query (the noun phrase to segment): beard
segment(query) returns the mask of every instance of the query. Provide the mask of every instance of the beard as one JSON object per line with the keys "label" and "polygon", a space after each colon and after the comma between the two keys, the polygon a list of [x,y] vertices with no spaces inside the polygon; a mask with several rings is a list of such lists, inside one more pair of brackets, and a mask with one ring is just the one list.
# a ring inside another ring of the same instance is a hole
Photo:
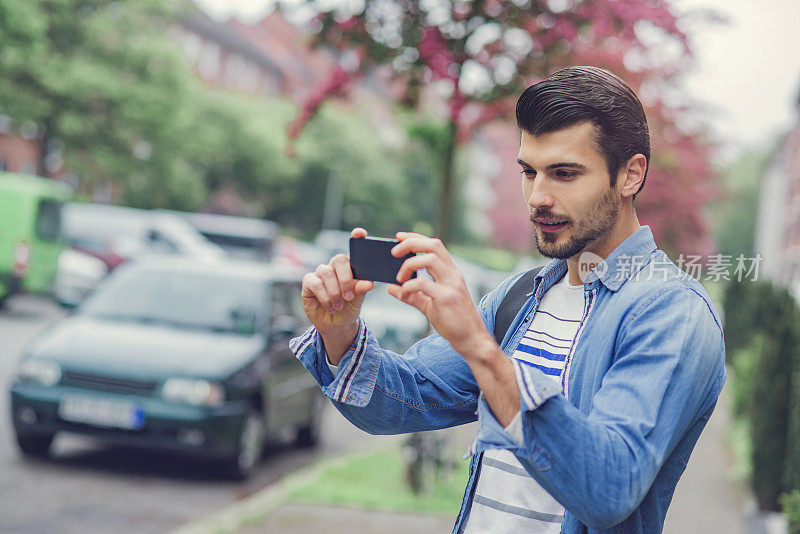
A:
{"label": "beard", "polygon": [[611,231],[617,221],[620,209],[620,203],[612,187],[605,191],[589,213],[575,224],[571,219],[567,218],[568,226],[572,227],[572,231],[566,243],[559,245],[557,243],[560,237],[559,233],[540,232],[534,222],[534,217],[543,217],[557,219],[566,219],[563,217],[556,216],[547,211],[538,210],[530,215],[530,219],[533,226],[533,240],[538,251],[544,256],[549,258],[566,259],[582,252],[586,247]]}

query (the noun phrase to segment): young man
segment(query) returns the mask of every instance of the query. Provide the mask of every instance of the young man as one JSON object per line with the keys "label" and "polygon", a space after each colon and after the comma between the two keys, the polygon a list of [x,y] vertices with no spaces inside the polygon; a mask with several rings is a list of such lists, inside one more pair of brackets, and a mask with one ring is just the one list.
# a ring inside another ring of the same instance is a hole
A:
{"label": "young man", "polygon": [[[676,484],[714,407],[725,378],[723,334],[717,314],[701,284],[679,270],[655,244],[649,227],[640,225],[632,201],[644,184],[650,156],[649,133],[643,108],[633,92],[617,76],[593,67],[564,69],[525,90],[517,104],[517,121],[522,133],[519,154],[524,198],[528,205],[537,249],[551,260],[530,284],[528,298],[499,346],[492,335],[497,307],[521,275],[510,278],[474,306],[462,277],[441,241],[416,234],[400,232],[393,254],[426,253],[406,260],[389,293],[423,312],[438,333],[418,342],[403,356],[381,349],[358,313],[365,294],[374,284],[353,280],[347,257],[341,254],[303,278],[302,301],[313,326],[290,346],[346,419],[368,432],[382,434],[432,430],[479,420],[477,436],[471,448],[470,476],[454,533],[566,532],[660,533]],[[409,278],[412,271],[425,267],[433,278]],[[355,229],[353,236],[366,236],[364,229]]]}

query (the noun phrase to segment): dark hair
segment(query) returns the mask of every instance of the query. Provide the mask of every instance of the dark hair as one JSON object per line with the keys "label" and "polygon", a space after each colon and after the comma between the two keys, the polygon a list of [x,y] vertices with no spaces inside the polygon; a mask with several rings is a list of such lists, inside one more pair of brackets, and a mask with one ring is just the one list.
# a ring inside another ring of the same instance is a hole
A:
{"label": "dark hair", "polygon": [[[617,174],[624,164],[635,154],[643,154],[647,160],[646,175],[650,159],[650,139],[647,121],[643,106],[633,91],[623,80],[606,70],[589,66],[567,67],[554,73],[546,79],[527,88],[520,97],[516,106],[516,121],[521,129],[536,136],[561,130],[583,121],[589,121],[595,125],[598,134],[596,140],[599,151],[604,155],[612,186],[616,183]],[[633,199],[644,186],[644,180]]]}

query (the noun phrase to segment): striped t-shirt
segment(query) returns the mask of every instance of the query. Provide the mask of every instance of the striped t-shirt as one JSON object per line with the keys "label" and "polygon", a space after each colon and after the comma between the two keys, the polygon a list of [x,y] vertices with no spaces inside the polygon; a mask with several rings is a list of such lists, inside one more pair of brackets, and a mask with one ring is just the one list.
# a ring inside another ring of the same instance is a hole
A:
{"label": "striped t-shirt", "polygon": [[[481,462],[480,474],[465,531],[466,534],[481,534],[526,533],[547,534],[560,532],[564,508],[531,477],[512,453],[504,449],[491,449],[484,452]],[[567,273],[563,279],[549,289],[543,297],[527,331],[511,356],[523,363],[537,368],[559,382],[569,352],[576,336],[583,312],[584,300],[583,285],[570,286]]]}

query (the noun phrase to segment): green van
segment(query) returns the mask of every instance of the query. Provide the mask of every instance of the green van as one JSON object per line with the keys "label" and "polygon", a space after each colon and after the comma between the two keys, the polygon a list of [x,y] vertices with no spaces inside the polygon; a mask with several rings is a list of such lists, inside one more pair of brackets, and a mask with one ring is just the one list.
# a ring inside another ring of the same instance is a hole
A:
{"label": "green van", "polygon": [[64,247],[61,238],[61,204],[71,198],[72,190],[68,185],[51,179],[0,172],[0,305],[12,294],[21,291],[40,293],[49,292],[56,273],[58,256]]}

